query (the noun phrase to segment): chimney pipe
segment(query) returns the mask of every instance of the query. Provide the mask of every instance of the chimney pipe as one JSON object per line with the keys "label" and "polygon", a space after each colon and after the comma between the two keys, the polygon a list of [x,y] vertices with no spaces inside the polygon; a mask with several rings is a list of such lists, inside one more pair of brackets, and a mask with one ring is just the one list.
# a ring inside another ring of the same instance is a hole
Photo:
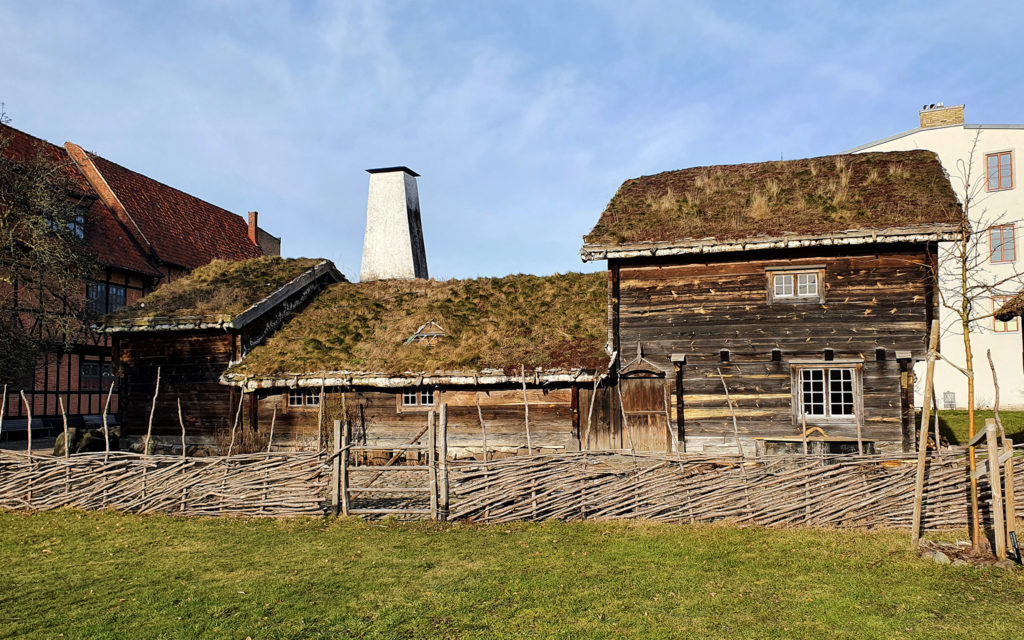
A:
{"label": "chimney pipe", "polygon": [[259,245],[257,229],[258,229],[258,211],[248,211],[248,237],[253,243]]}
{"label": "chimney pipe", "polygon": [[366,170],[370,175],[368,193],[366,227],[360,277],[361,281],[393,279],[428,279],[428,274],[416,178],[420,175],[406,167],[401,166]]}

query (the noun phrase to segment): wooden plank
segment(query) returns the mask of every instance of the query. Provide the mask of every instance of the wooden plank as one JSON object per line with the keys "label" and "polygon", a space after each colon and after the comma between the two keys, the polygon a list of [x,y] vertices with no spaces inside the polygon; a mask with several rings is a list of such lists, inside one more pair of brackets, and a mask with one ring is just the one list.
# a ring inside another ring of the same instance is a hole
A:
{"label": "wooden plank", "polygon": [[343,448],[341,458],[341,467],[340,471],[341,485],[340,490],[343,515],[347,516],[351,514],[351,509],[349,493],[349,475],[350,453],[348,447],[350,444],[350,421],[347,416],[343,416],[344,420],[341,438]]}

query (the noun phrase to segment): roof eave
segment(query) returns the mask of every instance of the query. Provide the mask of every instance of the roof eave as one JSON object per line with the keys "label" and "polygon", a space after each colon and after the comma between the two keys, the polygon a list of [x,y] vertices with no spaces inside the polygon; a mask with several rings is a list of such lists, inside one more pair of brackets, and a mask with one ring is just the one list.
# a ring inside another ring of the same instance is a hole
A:
{"label": "roof eave", "polygon": [[461,371],[410,372],[398,375],[376,372],[345,371],[288,373],[271,376],[258,376],[239,373],[224,373],[220,379],[222,384],[239,387],[246,391],[252,391],[279,388],[317,388],[321,386],[348,387],[402,388],[412,386],[488,386],[508,384],[531,384],[574,383],[591,383],[603,374],[596,369],[578,368],[551,370],[537,369],[524,375],[506,375],[503,370]]}
{"label": "roof eave", "polygon": [[583,262],[620,258],[633,258],[738,252],[774,249],[784,249],[825,246],[843,246],[873,244],[915,243],[949,241],[954,241],[960,238],[958,226],[951,224],[888,229],[871,229],[840,232],[824,235],[796,235],[776,237],[752,237],[726,241],[713,239],[660,242],[643,242],[612,245],[586,244],[579,250]]}

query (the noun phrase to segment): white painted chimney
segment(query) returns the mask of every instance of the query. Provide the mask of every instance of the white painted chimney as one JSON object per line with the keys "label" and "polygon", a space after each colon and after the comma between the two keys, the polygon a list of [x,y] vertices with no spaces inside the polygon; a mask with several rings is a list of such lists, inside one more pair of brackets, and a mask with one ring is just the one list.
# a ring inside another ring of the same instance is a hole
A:
{"label": "white painted chimney", "polygon": [[402,166],[367,170],[370,175],[365,236],[360,281],[399,279],[429,278],[424,244],[416,178],[420,175],[406,167]]}

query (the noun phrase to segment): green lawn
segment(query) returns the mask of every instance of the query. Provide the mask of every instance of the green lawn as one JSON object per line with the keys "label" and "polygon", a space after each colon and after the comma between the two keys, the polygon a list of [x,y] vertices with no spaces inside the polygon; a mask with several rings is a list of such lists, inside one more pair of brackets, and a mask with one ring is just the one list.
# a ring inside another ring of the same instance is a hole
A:
{"label": "green lawn", "polygon": [[1024,626],[1024,572],[940,566],[907,551],[907,534],[899,532],[864,533],[628,523],[548,523],[506,526],[370,523],[353,520],[290,520],[181,519],[67,511],[33,515],[0,512],[0,637],[76,638],[155,637],[299,638],[304,637],[426,638],[612,638],[747,637],[766,638],[1017,637]]}
{"label": "green lawn", "polygon": [[[940,435],[951,444],[959,444],[966,445],[969,440],[968,433],[968,410],[939,410]],[[1016,443],[1024,442],[1024,411],[1000,411],[1000,417],[1008,437]],[[993,412],[989,410],[976,410],[975,415],[976,430],[984,430],[985,420],[993,417]],[[917,425],[920,429],[920,411],[917,415]],[[933,417],[928,421],[933,424]]]}

